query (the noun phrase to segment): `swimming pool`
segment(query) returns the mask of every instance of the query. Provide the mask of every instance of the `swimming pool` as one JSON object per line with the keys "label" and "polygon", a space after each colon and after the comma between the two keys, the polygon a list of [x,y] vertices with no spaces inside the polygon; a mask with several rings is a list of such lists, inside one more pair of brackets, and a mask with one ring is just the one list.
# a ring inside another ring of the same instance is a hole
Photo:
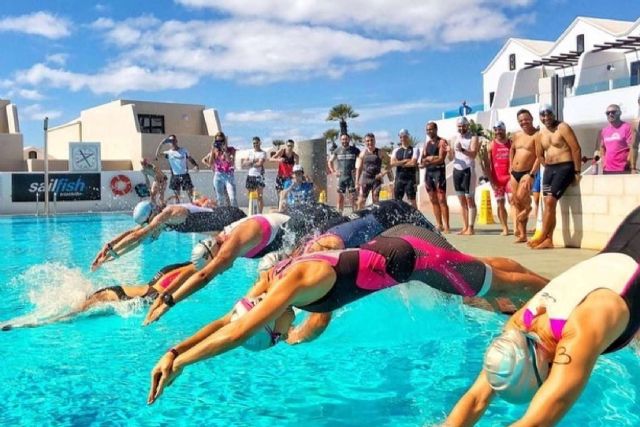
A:
{"label": "swimming pool", "polygon": [[[419,426],[439,423],[477,374],[484,350],[503,319],[496,315],[461,307],[457,299],[443,297],[423,286],[404,286],[375,294],[340,311],[326,332],[314,342],[292,347],[282,343],[269,351],[254,354],[241,348],[189,367],[152,407],[146,405],[150,370],[166,350],[218,316],[227,312],[255,276],[256,261],[238,260],[232,270],[217,278],[215,282],[169,312],[161,321],[146,328],[140,326],[147,308],[134,305],[121,305],[112,311],[88,314],[71,321],[35,328],[0,332],[3,365],[0,374],[0,425],[83,425],[334,426]],[[170,233],[92,274],[88,267],[94,255],[104,242],[133,225],[126,215],[71,215],[52,218],[0,217],[0,236],[3,242],[3,261],[0,265],[0,322],[34,313],[41,316],[53,313],[97,288],[118,284],[145,283],[162,266],[187,259],[196,236]],[[586,390],[561,425],[600,426],[640,426],[640,357],[628,349],[600,359]],[[496,401],[479,426],[505,425],[525,410]]]}

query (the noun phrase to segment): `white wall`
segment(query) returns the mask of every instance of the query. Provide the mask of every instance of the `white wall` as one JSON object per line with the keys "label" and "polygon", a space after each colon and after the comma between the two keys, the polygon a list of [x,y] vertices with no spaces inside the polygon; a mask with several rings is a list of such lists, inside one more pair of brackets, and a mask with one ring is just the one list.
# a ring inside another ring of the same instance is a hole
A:
{"label": "white wall", "polygon": [[565,98],[564,103],[564,120],[570,124],[574,125],[579,124],[600,123],[604,123],[606,120],[604,113],[607,106],[611,104],[616,104],[620,105],[622,112],[622,119],[627,121],[638,117],[638,105],[637,101],[640,90],[640,86],[633,86],[602,92],[598,92]]}
{"label": "white wall", "polygon": [[[483,97],[485,109],[489,109],[490,92],[496,92],[496,98],[498,95],[498,82],[502,74],[509,71],[509,57],[512,53],[516,55],[516,70],[521,69],[525,63],[540,59],[540,57],[517,42],[509,40],[504,50],[490,67],[483,72]],[[509,94],[511,91],[511,87],[509,87]]]}

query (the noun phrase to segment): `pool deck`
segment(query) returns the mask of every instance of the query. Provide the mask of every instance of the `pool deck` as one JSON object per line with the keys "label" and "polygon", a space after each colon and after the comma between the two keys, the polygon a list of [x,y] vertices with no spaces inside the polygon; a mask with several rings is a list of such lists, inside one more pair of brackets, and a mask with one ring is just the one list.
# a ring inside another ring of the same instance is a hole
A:
{"label": "pool deck", "polygon": [[[532,250],[525,244],[517,244],[513,243],[515,239],[514,235],[500,236],[501,229],[500,225],[476,225],[476,235],[470,236],[461,236],[456,234],[461,228],[461,219],[455,213],[451,217],[452,233],[444,236],[459,250],[477,256],[499,256],[513,259],[535,272],[551,279],[575,264],[595,255],[598,251],[572,248],[558,248],[542,250]],[[430,220],[434,220],[429,214],[425,216]]]}

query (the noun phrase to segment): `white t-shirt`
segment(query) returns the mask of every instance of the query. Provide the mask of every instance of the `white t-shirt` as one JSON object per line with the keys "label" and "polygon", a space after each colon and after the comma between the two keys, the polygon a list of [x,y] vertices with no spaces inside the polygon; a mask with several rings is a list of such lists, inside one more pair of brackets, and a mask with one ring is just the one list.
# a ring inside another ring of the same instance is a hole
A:
{"label": "white t-shirt", "polygon": [[255,150],[249,153],[248,160],[252,162],[252,166],[250,168],[248,172],[248,176],[257,177],[264,175],[264,166],[256,167],[255,165],[258,161],[262,159],[267,160],[267,153],[264,151],[256,152]]}
{"label": "white t-shirt", "polygon": [[176,175],[183,175],[188,173],[187,158],[190,157],[188,152],[184,147],[179,147],[177,150],[171,149],[163,152],[168,161],[173,174]]}
{"label": "white t-shirt", "polygon": [[475,168],[475,160],[463,152],[456,149],[459,142],[464,150],[469,150],[471,146],[471,142],[473,138],[473,134],[469,133],[465,135],[458,134],[452,148],[454,151],[454,169],[463,170],[471,168]]}

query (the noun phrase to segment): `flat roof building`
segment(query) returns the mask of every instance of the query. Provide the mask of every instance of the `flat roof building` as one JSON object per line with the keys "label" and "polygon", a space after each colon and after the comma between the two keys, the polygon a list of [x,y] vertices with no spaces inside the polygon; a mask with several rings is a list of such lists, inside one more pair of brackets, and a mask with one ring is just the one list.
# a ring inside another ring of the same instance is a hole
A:
{"label": "flat roof building", "polygon": [[[215,109],[208,109],[203,105],[154,102],[131,100],[117,100],[82,111],[77,119],[49,129],[48,134],[49,154],[58,159],[69,159],[69,142],[100,142],[102,160],[107,162],[112,161],[119,164],[119,169],[128,169],[139,170],[142,157],[153,161],[158,143],[171,134],[175,134],[181,147],[186,148],[197,161],[209,152],[214,134],[221,130],[220,120]],[[161,167],[165,168],[167,163],[161,163]]]}
{"label": "flat roof building", "polygon": [[25,166],[25,162],[23,158],[23,137],[20,131],[19,121],[17,107],[8,100],[0,99],[0,150],[2,154],[0,157],[0,171],[24,170]]}

